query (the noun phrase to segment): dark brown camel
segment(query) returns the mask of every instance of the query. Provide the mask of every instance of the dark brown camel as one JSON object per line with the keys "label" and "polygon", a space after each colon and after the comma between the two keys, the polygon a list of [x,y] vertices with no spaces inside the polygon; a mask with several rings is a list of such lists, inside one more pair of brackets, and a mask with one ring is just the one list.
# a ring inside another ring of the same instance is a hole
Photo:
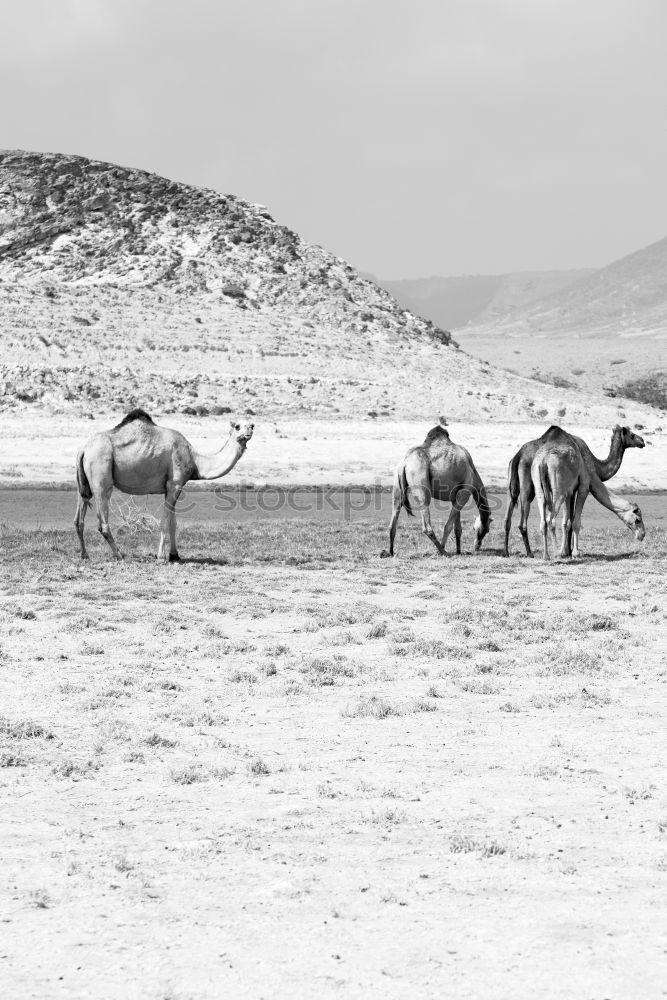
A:
{"label": "dark brown camel", "polygon": [[[537,452],[553,428],[549,428],[542,437],[525,443],[510,461],[508,472],[508,488],[509,496],[505,524],[504,554],[509,556],[509,537],[514,509],[520,500],[520,530],[528,557],[532,556],[528,533],[528,520],[531,504],[536,496],[531,476],[531,468]],[[610,509],[609,493],[602,484],[617,473],[621,465],[625,451],[629,448],[645,448],[645,443],[642,437],[636,434],[628,427],[615,426],[613,430],[610,451],[606,459],[597,459],[583,439],[574,435],[569,435],[578,446],[590,478],[589,492],[604,506]]]}

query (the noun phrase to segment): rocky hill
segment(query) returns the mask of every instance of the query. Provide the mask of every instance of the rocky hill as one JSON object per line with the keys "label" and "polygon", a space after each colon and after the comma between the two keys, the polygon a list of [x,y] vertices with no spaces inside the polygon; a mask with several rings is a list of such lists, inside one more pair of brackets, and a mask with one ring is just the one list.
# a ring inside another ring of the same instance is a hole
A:
{"label": "rocky hill", "polygon": [[[89,415],[143,405],[159,413],[182,412],[202,415],[237,410],[269,416],[428,417],[442,411],[453,419],[559,417],[613,423],[617,405],[495,371],[456,348],[449,334],[398,304],[389,293],[358,274],[350,265],[277,223],[263,206],[168,180],[156,175],[72,156],[14,151],[0,154],[0,408]],[[641,408],[626,415],[642,420]]]}

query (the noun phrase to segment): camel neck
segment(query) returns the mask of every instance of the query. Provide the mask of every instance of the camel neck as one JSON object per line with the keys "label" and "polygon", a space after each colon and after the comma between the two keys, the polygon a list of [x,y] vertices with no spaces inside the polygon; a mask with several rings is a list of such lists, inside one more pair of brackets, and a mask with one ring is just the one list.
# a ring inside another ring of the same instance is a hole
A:
{"label": "camel neck", "polygon": [[621,497],[608,490],[602,483],[591,478],[590,491],[598,502],[613,513],[622,520],[626,520],[624,516],[633,511],[633,505]]}
{"label": "camel neck", "polygon": [[240,442],[231,437],[219,452],[213,455],[203,455],[194,451],[194,456],[197,472],[195,479],[206,480],[219,478],[229,473],[244,453],[246,446],[245,442]]}
{"label": "camel neck", "polygon": [[618,471],[621,465],[625,449],[622,443],[620,430],[616,429],[613,433],[609,454],[606,459],[602,460],[593,455],[598,476],[604,481],[613,477]]}

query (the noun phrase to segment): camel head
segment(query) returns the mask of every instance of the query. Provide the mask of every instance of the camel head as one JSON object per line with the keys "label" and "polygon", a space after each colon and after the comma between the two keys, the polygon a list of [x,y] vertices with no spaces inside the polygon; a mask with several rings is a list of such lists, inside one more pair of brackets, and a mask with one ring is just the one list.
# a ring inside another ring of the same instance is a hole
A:
{"label": "camel head", "polygon": [[474,524],[475,534],[474,552],[478,552],[481,547],[482,541],[490,529],[490,526],[492,519],[488,510],[480,510]]}
{"label": "camel head", "polygon": [[640,435],[636,434],[627,426],[620,427],[618,426],[614,428],[614,432],[620,433],[621,442],[624,448],[645,448],[645,441]]}
{"label": "camel head", "polygon": [[643,541],[645,537],[645,528],[641,511],[637,504],[631,504],[630,509],[624,513],[622,518],[627,527],[635,533],[635,539],[638,541]]}
{"label": "camel head", "polygon": [[245,448],[248,442],[252,438],[254,427],[254,423],[241,420],[242,421],[230,421],[230,437],[235,440]]}

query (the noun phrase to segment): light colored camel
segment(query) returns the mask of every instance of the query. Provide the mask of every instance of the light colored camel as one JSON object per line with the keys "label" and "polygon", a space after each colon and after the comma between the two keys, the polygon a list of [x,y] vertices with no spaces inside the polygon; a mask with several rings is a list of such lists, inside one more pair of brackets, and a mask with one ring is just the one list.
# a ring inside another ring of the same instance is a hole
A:
{"label": "light colored camel", "polygon": [[[645,527],[641,510],[637,504],[609,491],[602,482],[597,482],[595,495],[592,488],[593,478],[591,476],[591,492],[600,504],[617,516],[626,526],[629,530],[633,531],[637,541],[643,541],[645,537]],[[578,540],[579,533],[581,529],[581,518],[575,528],[573,539],[573,555],[580,556]]]}
{"label": "light colored camel", "polygon": [[[509,537],[514,509],[520,499],[520,522],[519,527],[524,543],[527,556],[532,556],[528,533],[528,520],[531,503],[535,496],[531,474],[531,467],[538,450],[549,433],[550,429],[542,437],[525,443],[513,457],[509,464],[508,475],[508,505],[505,522],[504,554],[509,556]],[[606,459],[599,459],[592,452],[584,440],[574,435],[569,435],[579,448],[590,477],[590,493],[604,506],[610,506],[605,501],[609,495],[602,484],[619,471],[626,448],[645,448],[644,439],[626,427],[617,426],[613,428],[610,450]]]}
{"label": "light colored camel", "polygon": [[562,540],[560,554],[562,558],[572,556],[573,535],[578,536],[582,510],[590,488],[590,477],[579,448],[573,440],[562,434],[550,434],[557,428],[553,428],[544,435],[545,440],[537,451],[531,467],[532,482],[540,513],[544,559],[549,560],[548,532],[551,532],[555,549],[556,541],[556,519],[563,506]]}
{"label": "light colored camel", "polygon": [[[461,553],[461,511],[472,495],[480,513],[475,522],[475,551],[479,550],[482,540],[488,531],[491,519],[486,490],[468,451],[450,440],[449,434],[442,423],[429,431],[422,445],[410,449],[394,473],[393,508],[389,534],[389,556],[394,556],[394,542],[398,517],[403,506],[409,515],[413,515],[413,507],[421,513],[423,529],[441,555],[445,555],[445,544],[450,533],[454,528],[457,554]],[[443,531],[442,542],[438,542],[431,523],[429,506],[432,498],[451,501],[451,511]]]}
{"label": "light colored camel", "polygon": [[[548,531],[551,531],[555,546],[556,542],[555,521],[562,506],[563,511],[561,557],[579,557],[579,536],[581,529],[581,517],[584,505],[591,488],[592,477],[589,472],[576,439],[556,427],[551,427],[545,434],[531,466],[531,476],[540,511],[544,548],[544,558],[548,559]],[[646,534],[640,507],[609,492],[601,481],[597,485],[596,499],[623,521],[630,530],[634,531],[636,540],[642,541]]]}
{"label": "light colored camel", "polygon": [[191,480],[211,480],[226,475],[241,458],[252,435],[254,424],[245,422],[232,422],[229,438],[219,452],[211,456],[199,454],[180,432],[155,424],[149,415],[140,409],[134,409],[113,429],[93,435],[78,454],[76,464],[78,495],[75,524],[81,547],[81,559],[88,557],[84,539],[84,518],[93,498],[96,502],[99,530],[110,546],[115,557],[121,558],[109,525],[109,502],[114,487],[126,494],[135,495],[164,494],[165,500],[157,558],[177,562],[175,505],[186,483]]}

